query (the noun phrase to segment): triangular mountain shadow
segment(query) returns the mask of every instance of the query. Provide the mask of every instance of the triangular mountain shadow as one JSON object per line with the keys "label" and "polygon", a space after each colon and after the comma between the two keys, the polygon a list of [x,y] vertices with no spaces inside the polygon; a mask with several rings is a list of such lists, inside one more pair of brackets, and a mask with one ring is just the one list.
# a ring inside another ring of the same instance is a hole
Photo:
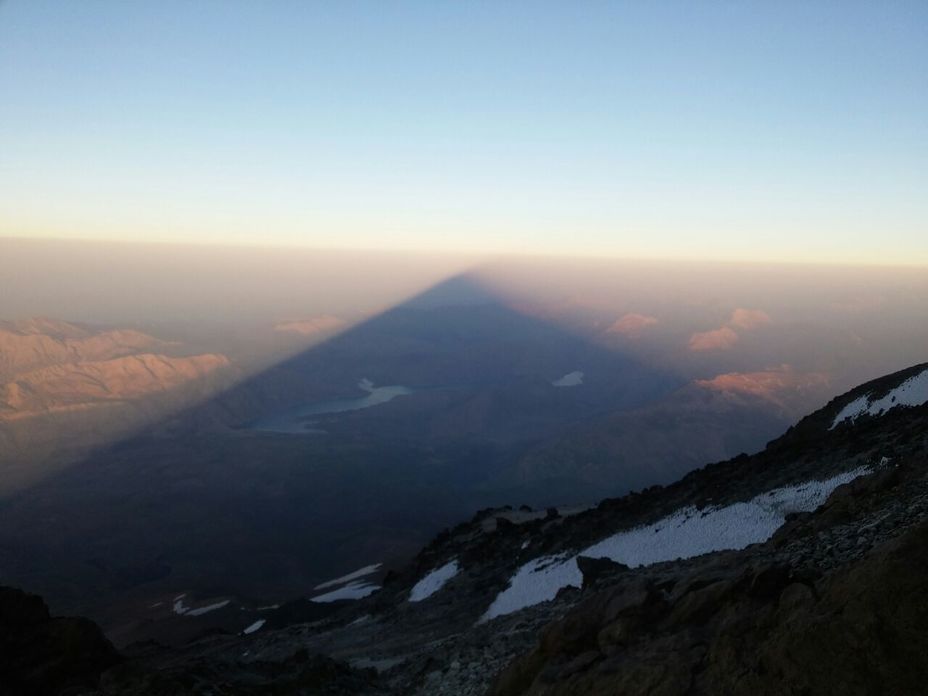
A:
{"label": "triangular mountain shadow", "polygon": [[[611,490],[579,486],[571,478],[544,481],[540,490],[510,474],[527,448],[552,439],[576,422],[645,404],[678,388],[679,381],[508,306],[473,273],[452,277],[397,306],[249,378],[234,387],[151,428],[93,453],[84,461],[6,502],[0,510],[0,529],[16,531],[0,539],[0,565],[10,570],[4,580],[43,593],[56,611],[88,613],[110,626],[123,616],[110,610],[189,590],[281,599],[305,594],[319,581],[370,562],[400,563],[437,531],[488,505],[593,500],[628,489],[618,478]],[[403,386],[409,393],[371,408],[324,413],[324,405],[365,398],[372,386]],[[310,404],[314,413],[304,434],[273,433],[255,425]]]}
{"label": "triangular mountain shadow", "polygon": [[[474,274],[461,274],[444,281],[398,305],[351,328],[337,336],[270,367],[197,408],[191,409],[178,420],[189,424],[191,418],[207,418],[225,425],[248,426],[252,421],[303,404],[364,396],[358,382],[376,385],[402,385],[415,391],[454,392],[470,389],[505,391],[507,386],[534,387],[529,401],[516,398],[495,414],[502,422],[469,423],[458,420],[441,434],[451,439],[489,434],[509,440],[527,436],[552,436],[555,429],[600,412],[612,412],[642,405],[680,386],[680,380],[645,366],[630,356],[598,346],[557,326],[513,309]],[[534,435],[520,431],[508,437],[501,433],[511,421],[529,419],[546,404],[546,398],[574,404]],[[572,377],[583,385],[580,389],[550,389],[563,376],[583,372]],[[406,434],[418,440],[430,413],[438,407],[437,403],[416,418],[415,431]],[[364,412],[363,420],[372,420],[373,412]]]}

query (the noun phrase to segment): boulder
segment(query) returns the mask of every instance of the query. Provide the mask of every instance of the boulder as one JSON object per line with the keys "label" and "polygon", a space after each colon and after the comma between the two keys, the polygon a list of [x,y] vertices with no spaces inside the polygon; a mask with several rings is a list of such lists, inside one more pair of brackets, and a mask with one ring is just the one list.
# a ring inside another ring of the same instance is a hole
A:
{"label": "boulder", "polygon": [[594,558],[583,556],[579,556],[576,560],[577,565],[582,575],[583,580],[582,585],[584,589],[594,585],[602,578],[615,575],[621,572],[629,570],[628,566],[619,563],[607,558]]}
{"label": "boulder", "polygon": [[71,691],[79,691],[96,687],[103,671],[119,662],[120,657],[98,627],[90,620],[83,618],[53,618],[41,597],[8,587],[0,587],[0,673],[3,683],[2,692],[22,696],[51,696]]}

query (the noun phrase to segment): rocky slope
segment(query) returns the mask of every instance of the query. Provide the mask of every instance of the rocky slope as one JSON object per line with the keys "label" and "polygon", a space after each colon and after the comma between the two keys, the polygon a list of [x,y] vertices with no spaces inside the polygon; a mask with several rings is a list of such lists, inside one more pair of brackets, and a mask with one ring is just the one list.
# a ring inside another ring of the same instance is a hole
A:
{"label": "rocky slope", "polygon": [[[386,574],[370,571],[333,583],[349,594],[370,584],[383,585],[379,591],[354,601],[294,604],[271,610],[244,635],[211,634],[174,651],[149,645],[128,648],[125,662],[104,672],[97,694],[310,693],[471,694],[717,694],[919,693],[928,673],[923,657],[928,643],[928,406],[913,397],[928,365],[920,365],[859,387],[799,422],[760,453],[707,466],[666,487],[654,487],[583,510],[490,509],[438,536],[407,568]],[[305,604],[326,610],[306,613]]]}
{"label": "rocky slope", "polygon": [[[563,618],[545,628],[538,643],[503,670],[490,691],[493,695],[606,693],[647,694],[919,693],[927,671],[921,656],[928,645],[928,601],[923,594],[928,571],[928,524],[925,519],[924,467],[908,462],[835,493],[820,514],[775,536],[765,549],[724,555],[689,566],[640,572],[609,568],[586,600],[571,608]],[[911,484],[921,490],[904,507],[889,502]]]}

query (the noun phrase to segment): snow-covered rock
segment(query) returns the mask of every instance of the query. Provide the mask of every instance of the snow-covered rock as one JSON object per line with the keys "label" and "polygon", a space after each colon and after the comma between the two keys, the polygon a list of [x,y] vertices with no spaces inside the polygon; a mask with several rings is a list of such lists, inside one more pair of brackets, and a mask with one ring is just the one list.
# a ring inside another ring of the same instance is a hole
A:
{"label": "snow-covered rock", "polygon": [[520,567],[511,579],[507,589],[498,594],[481,619],[485,621],[554,598],[559,590],[570,585],[581,587],[583,577],[576,563],[577,556],[605,558],[633,567],[696,556],[715,551],[737,549],[768,540],[784,522],[788,513],[813,511],[822,504],[836,487],[870,472],[869,467],[860,467],[822,481],[811,481],[767,491],[746,502],[740,502],[725,506],[700,509],[689,505],[654,523],[617,533],[572,555],[547,556],[534,559]]}
{"label": "snow-covered rock", "polygon": [[255,632],[259,630],[265,625],[266,619],[259,619],[245,628],[242,632],[245,636]]}
{"label": "snow-covered rock", "polygon": [[853,420],[865,414],[873,416],[879,416],[892,409],[899,406],[918,406],[928,402],[928,368],[920,373],[907,379],[880,399],[871,399],[870,395],[861,396],[847,404],[836,416],[831,426],[831,430],[845,420]]}
{"label": "snow-covered rock", "polygon": [[438,591],[452,578],[457,575],[460,569],[457,560],[453,560],[427,574],[414,585],[410,592],[409,599],[410,602],[419,602],[429,597]]}
{"label": "snow-covered rock", "polygon": [[349,583],[360,578],[377,572],[381,567],[383,563],[376,563],[364,567],[343,576],[327,581],[315,586],[314,590],[321,590]]}
{"label": "snow-covered rock", "polygon": [[187,606],[185,602],[186,593],[176,596],[173,602],[173,612],[178,615],[182,615],[190,617],[200,616],[215,610],[221,609],[229,604],[231,600],[227,599],[214,602],[194,608]]}
{"label": "snow-covered rock", "polygon": [[322,603],[340,600],[351,600],[360,599],[367,596],[380,589],[379,585],[374,584],[363,581],[353,581],[330,592],[310,598],[310,601]]}

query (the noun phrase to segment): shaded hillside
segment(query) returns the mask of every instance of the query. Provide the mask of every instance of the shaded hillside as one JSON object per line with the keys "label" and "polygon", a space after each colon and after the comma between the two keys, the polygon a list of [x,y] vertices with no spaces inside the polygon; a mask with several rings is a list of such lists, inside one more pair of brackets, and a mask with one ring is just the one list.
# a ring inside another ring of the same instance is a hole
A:
{"label": "shaded hillside", "polygon": [[613,489],[620,479],[628,489],[638,489],[655,484],[668,484],[707,462],[725,459],[744,452],[755,452],[791,423],[790,416],[762,397],[714,390],[692,383],[655,403],[635,410],[611,414],[592,423],[578,426],[561,438],[533,449],[519,463],[518,474],[520,482],[533,481],[537,484],[569,477],[600,486],[605,492]]}

